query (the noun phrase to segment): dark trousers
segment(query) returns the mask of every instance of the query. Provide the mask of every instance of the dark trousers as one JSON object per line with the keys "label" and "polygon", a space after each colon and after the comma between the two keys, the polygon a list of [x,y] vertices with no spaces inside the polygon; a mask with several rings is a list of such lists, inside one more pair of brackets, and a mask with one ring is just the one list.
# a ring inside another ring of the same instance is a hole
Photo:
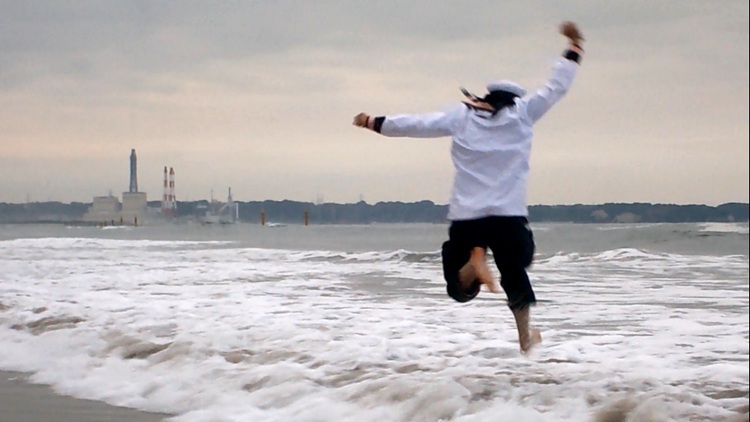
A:
{"label": "dark trousers", "polygon": [[476,283],[468,290],[461,288],[458,278],[458,272],[462,266],[468,262],[473,247],[489,248],[492,252],[495,263],[500,273],[500,283],[506,294],[510,309],[517,310],[535,304],[536,300],[526,269],[532,263],[535,249],[533,234],[525,217],[509,217],[493,216],[474,220],[452,221],[449,230],[449,240],[442,245],[443,272],[447,285],[447,294],[458,302],[466,302],[472,300],[479,292],[480,284]]}

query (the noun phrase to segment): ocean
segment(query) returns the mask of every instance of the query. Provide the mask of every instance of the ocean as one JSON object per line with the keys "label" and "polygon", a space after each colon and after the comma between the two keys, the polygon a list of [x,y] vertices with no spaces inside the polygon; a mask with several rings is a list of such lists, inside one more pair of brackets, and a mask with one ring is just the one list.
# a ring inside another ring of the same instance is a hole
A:
{"label": "ocean", "polygon": [[170,225],[102,228],[55,225],[0,225],[0,370],[31,372],[31,381],[51,385],[58,393],[172,415],[178,422],[317,421],[464,421],[747,421],[749,389],[749,250],[748,223],[595,225],[591,224],[532,224],[538,251],[529,272],[540,303],[531,310],[534,324],[542,330],[543,343],[527,357],[519,352],[513,319],[502,295],[483,291],[475,301],[460,305],[444,293],[439,249],[447,234],[447,224],[394,224],[351,226]]}

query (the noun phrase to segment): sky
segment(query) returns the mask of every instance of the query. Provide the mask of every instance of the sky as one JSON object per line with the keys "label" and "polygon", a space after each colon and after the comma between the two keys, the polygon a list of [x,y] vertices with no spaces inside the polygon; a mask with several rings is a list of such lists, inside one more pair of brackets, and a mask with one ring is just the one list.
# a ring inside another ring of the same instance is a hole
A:
{"label": "sky", "polygon": [[449,138],[423,139],[389,138],[351,126],[353,116],[362,111],[375,115],[441,111],[461,100],[460,86],[482,95],[488,81],[511,78],[531,91],[544,85],[552,65],[568,43],[557,31],[560,21],[576,21],[586,39],[580,71],[568,95],[535,126],[528,197],[529,204],[596,204],[610,202],[641,202],[714,205],[749,201],[749,80],[748,4],[746,0],[636,0],[622,1],[402,0],[88,1],[0,1],[0,202],[19,203],[30,201],[92,202],[93,197],[128,191],[131,149],[137,150],[138,186],[152,201],[162,198],[164,166],[174,168],[176,200],[224,199],[230,186],[236,201],[283,200],[339,203],[430,200],[442,205],[448,202],[453,175]]}

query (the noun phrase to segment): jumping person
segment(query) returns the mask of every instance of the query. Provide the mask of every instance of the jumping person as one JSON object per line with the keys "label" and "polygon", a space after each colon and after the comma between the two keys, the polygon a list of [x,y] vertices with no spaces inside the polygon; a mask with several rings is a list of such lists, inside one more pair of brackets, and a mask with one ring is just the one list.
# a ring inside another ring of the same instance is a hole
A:
{"label": "jumping person", "polygon": [[[451,154],[455,173],[448,215],[450,221],[449,238],[442,246],[443,270],[449,296],[459,302],[468,302],[478,295],[482,284],[494,293],[504,290],[517,325],[520,349],[524,354],[541,341],[540,331],[530,326],[530,307],[537,302],[526,269],[533,260],[535,246],[532,232],[528,224],[527,185],[532,137],[532,126],[564,96],[574,80],[583,52],[581,45],[583,38],[575,23],[566,21],[561,24],[559,30],[571,43],[554,65],[551,76],[544,86],[528,95],[523,87],[511,81],[504,80],[487,84],[488,93],[482,99],[462,89],[466,99],[447,111],[415,115],[393,115],[374,117],[362,112],[354,117],[353,124],[390,137],[417,137],[424,138],[452,136]],[[486,248],[491,250],[500,275],[499,286],[486,264]]]}

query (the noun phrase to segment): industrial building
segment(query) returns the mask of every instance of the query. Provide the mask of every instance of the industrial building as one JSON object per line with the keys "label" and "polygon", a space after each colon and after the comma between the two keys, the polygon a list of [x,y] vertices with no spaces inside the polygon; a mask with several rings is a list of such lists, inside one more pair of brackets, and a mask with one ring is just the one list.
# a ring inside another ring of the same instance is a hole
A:
{"label": "industrial building", "polygon": [[107,225],[111,224],[130,225],[137,225],[146,223],[147,211],[147,193],[138,191],[137,174],[137,158],[135,149],[132,149],[130,156],[130,177],[129,190],[122,193],[122,203],[114,196],[110,195],[106,196],[94,197],[92,206],[83,217],[84,221]]}

